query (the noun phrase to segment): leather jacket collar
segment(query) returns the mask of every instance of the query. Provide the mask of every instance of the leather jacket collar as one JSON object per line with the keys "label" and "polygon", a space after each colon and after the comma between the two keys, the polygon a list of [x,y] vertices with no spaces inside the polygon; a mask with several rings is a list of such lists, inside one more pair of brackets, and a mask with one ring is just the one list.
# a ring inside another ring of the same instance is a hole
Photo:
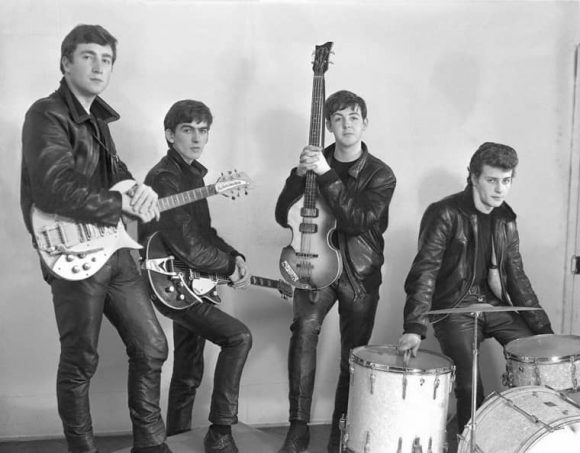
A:
{"label": "leather jacket collar", "polygon": [[[360,157],[356,161],[348,171],[349,175],[356,179],[364,166],[368,158],[368,150],[366,144],[363,142],[361,142],[362,153]],[[324,154],[330,166],[332,162],[334,160],[335,142],[325,149]]]}
{"label": "leather jacket collar", "polygon": [[[463,192],[460,193],[457,206],[460,212],[468,217],[478,213],[473,200],[473,188],[471,185],[467,185]],[[492,210],[494,218],[506,221],[514,221],[516,218],[516,214],[508,204],[505,202],[500,206]]]}
{"label": "leather jacket collar", "polygon": [[[65,78],[62,78],[60,82],[60,86],[57,91],[63,98],[71,114],[73,121],[80,124],[90,120],[90,116],[82,106],[78,100],[71,91]],[[109,105],[104,101],[101,97],[97,96],[91,106],[91,113],[98,119],[108,123],[120,119],[120,115]]]}
{"label": "leather jacket collar", "polygon": [[208,173],[208,169],[206,167],[196,160],[195,160],[189,165],[178,152],[171,145],[167,153],[168,157],[176,163],[180,167],[182,171],[192,171],[198,174],[203,178]]}

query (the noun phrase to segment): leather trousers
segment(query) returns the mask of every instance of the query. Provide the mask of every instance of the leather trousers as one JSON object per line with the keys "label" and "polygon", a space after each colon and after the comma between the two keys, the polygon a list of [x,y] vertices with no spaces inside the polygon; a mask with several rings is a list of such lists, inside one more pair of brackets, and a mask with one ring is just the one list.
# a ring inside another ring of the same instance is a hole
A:
{"label": "leather trousers", "polygon": [[61,350],[57,376],[57,391],[58,407],[70,453],[93,453],[97,451],[94,440],[89,404],[89,389],[90,381],[96,370],[98,361],[97,349],[103,314],[116,329],[125,345],[129,360],[128,387],[128,402],[133,429],[134,447],[146,447],[160,445],[165,441],[165,430],[159,406],[161,368],[168,355],[167,341],[149,299],[148,293],[135,261],[127,249],[121,249],[112,255],[102,268],[92,276],[80,281],[68,281],[52,276],[44,269],[45,280],[51,285],[55,312],[60,338]]}
{"label": "leather trousers", "polygon": [[252,345],[251,333],[244,323],[222,311],[216,306],[208,302],[202,302],[182,311],[166,314],[173,319],[174,355],[173,372],[170,385],[167,418],[167,434],[172,435],[191,430],[193,405],[197,390],[202,380],[204,368],[204,348],[206,339],[221,347],[214,373],[214,380],[209,419],[213,424],[229,425],[237,423],[239,388],[243,368]]}
{"label": "leather trousers", "polygon": [[349,361],[350,352],[352,348],[367,344],[372,333],[379,296],[378,287],[370,293],[366,293],[356,301],[354,291],[344,271],[340,278],[330,286],[314,292],[300,289],[295,290],[293,307],[294,311],[288,360],[289,376],[289,401],[290,405],[289,420],[309,422],[316,369],[316,354],[320,330],[325,317],[334,304],[338,299],[338,305],[341,342],[340,357],[340,371],[335,396],[332,430],[338,432],[338,422],[347,411],[350,378]]}
{"label": "leather trousers", "polygon": [[[460,434],[471,417],[473,343],[474,317],[468,313],[464,314],[452,314],[433,324],[434,332],[440,344],[443,354],[452,359],[456,367],[455,394],[457,401],[457,421]],[[482,312],[478,318],[478,327],[477,348],[487,338],[493,337],[503,346],[515,339],[531,336],[532,332],[523,319],[515,312]],[[493,305],[502,305],[500,301],[493,296],[485,296],[469,294],[457,307],[467,306],[477,303],[489,303]],[[477,391],[476,408],[480,407],[484,399],[484,391],[480,374],[477,380]]]}

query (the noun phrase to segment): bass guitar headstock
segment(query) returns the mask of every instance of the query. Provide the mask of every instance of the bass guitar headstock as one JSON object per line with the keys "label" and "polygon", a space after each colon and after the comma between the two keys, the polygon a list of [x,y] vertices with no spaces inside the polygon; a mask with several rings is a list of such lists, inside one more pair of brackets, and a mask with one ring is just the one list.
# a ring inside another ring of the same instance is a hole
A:
{"label": "bass guitar headstock", "polygon": [[330,55],[332,51],[333,42],[327,42],[326,44],[320,45],[315,46],[313,65],[313,71],[315,75],[323,75],[327,71],[329,63]]}

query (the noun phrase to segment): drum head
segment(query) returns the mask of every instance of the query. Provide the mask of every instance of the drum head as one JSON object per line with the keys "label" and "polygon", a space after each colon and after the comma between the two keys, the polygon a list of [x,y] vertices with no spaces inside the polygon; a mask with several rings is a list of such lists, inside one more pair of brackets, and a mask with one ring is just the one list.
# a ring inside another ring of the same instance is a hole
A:
{"label": "drum head", "polygon": [[572,335],[566,335],[547,334],[521,338],[513,341],[507,344],[505,348],[506,356],[513,357],[522,361],[532,361],[543,358],[546,360],[556,360],[573,356],[580,355],[580,336]]}
{"label": "drum head", "polygon": [[445,372],[449,372],[453,367],[453,361],[444,355],[430,351],[420,349],[417,353],[417,357],[411,357],[406,367],[403,362],[403,355],[400,353],[395,345],[371,345],[354,348],[351,352],[351,358],[353,362],[368,368],[373,368],[381,370],[396,371],[411,373],[415,372],[420,373],[424,373],[428,371],[441,374]]}

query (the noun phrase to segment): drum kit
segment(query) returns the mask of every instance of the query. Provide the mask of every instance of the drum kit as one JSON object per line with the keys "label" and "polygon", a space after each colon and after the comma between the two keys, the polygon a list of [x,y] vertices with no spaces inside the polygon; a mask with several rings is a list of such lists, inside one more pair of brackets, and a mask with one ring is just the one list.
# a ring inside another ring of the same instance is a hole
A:
{"label": "drum kit", "polygon": [[[512,341],[505,346],[506,370],[502,380],[509,389],[500,393],[491,393],[476,411],[478,361],[477,332],[477,321],[481,313],[490,312],[539,310],[533,307],[494,306],[487,304],[475,304],[467,307],[431,311],[426,314],[470,313],[474,319],[471,418],[460,437],[457,453],[547,453],[580,451],[580,405],[569,397],[580,390],[577,374],[580,374],[580,336],[568,335],[537,335]],[[447,407],[455,376],[455,368],[451,359],[441,354],[420,349],[415,358],[402,355],[394,345],[369,345],[352,349],[350,357],[350,388],[347,415],[341,422],[342,435],[340,451],[346,453],[447,453],[446,433]]]}

